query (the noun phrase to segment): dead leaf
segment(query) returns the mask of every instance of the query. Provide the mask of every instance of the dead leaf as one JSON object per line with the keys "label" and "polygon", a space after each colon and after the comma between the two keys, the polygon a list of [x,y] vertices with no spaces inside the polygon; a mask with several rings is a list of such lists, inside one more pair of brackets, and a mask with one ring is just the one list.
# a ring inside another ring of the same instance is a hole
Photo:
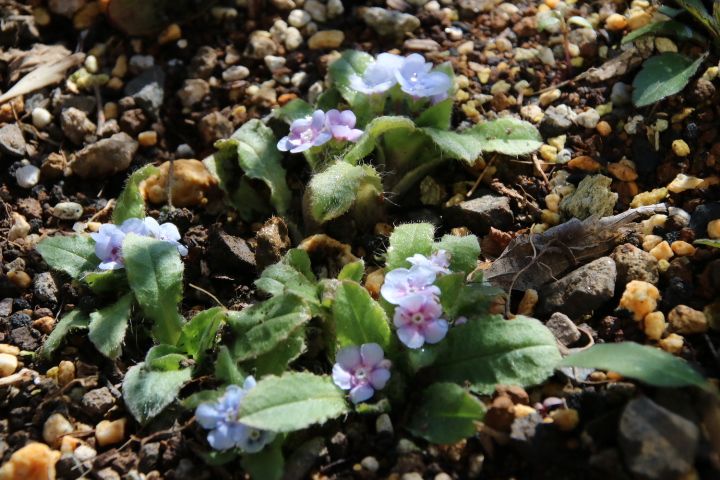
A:
{"label": "dead leaf", "polygon": [[589,69],[585,72],[577,77],[577,80],[586,80],[591,83],[601,83],[616,77],[621,76],[632,70],[640,65],[644,59],[643,55],[635,48],[633,48],[609,60],[599,67]]}
{"label": "dead leaf", "polygon": [[82,63],[85,57],[85,53],[76,53],[56,60],[51,63],[47,63],[34,66],[32,71],[26,75],[4,94],[0,96],[0,104],[17,96],[26,94],[57,83],[62,81],[65,77],[65,72],[69,69]]}

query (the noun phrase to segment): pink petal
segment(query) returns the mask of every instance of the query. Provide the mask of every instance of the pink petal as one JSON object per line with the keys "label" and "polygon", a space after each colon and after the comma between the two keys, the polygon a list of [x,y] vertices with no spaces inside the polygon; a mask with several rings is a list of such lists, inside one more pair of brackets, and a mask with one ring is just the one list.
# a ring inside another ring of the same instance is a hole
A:
{"label": "pink petal", "polygon": [[376,343],[369,343],[363,344],[360,348],[360,353],[362,360],[364,366],[371,367],[376,365],[383,360],[384,356],[383,349]]}
{"label": "pink petal", "polygon": [[420,333],[419,329],[413,326],[404,326],[397,330],[398,337],[403,344],[410,348],[420,348],[424,344],[425,340],[424,336]]}
{"label": "pink petal", "polygon": [[448,322],[443,319],[437,319],[426,324],[424,331],[425,341],[430,344],[435,344],[442,340],[446,335],[448,331]]}

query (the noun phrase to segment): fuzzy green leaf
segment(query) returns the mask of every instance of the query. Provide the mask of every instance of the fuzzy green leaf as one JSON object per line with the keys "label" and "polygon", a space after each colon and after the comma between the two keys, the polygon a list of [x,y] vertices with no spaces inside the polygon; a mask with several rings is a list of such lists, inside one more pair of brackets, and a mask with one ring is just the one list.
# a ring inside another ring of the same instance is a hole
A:
{"label": "fuzzy green leaf", "polygon": [[179,343],[190,356],[199,362],[201,362],[207,351],[213,347],[219,329],[226,318],[226,314],[224,309],[219,307],[214,307],[197,314],[182,327]]}
{"label": "fuzzy green leaf", "polygon": [[346,264],[341,270],[338,275],[338,280],[351,280],[360,283],[364,275],[365,269],[365,265],[363,259],[357,261]]}
{"label": "fuzzy green leaf", "polygon": [[310,260],[307,252],[297,249],[291,249],[281,261],[266,268],[259,279],[255,281],[255,285],[261,290],[271,295],[276,296],[288,293],[295,295],[306,301],[312,307],[320,304],[317,281],[310,268]]}
{"label": "fuzzy green leaf", "polygon": [[74,330],[87,328],[90,322],[90,318],[87,314],[76,308],[68,313],[60,319],[46,339],[40,352],[42,357],[49,358],[59,347],[64,339],[70,332]]}
{"label": "fuzzy green leaf", "polygon": [[381,135],[392,130],[400,130],[408,133],[414,131],[416,127],[413,121],[407,117],[399,116],[383,116],[374,119],[365,127],[363,135],[358,140],[355,144],[345,155],[343,159],[346,162],[354,165],[367,156],[376,148],[377,141]]}
{"label": "fuzzy green leaf", "polygon": [[528,122],[508,117],[482,123],[462,133],[478,140],[482,153],[498,153],[510,156],[519,156],[531,153],[539,149],[543,142],[540,134],[536,128]]}
{"label": "fuzzy green leaf", "polygon": [[698,239],[693,242],[694,244],[708,246],[716,248],[720,248],[720,240],[708,239]]}
{"label": "fuzzy green leaf", "polygon": [[289,372],[279,377],[271,376],[262,379],[244,398],[239,410],[238,421],[255,428],[277,432],[289,432],[299,430],[314,424],[321,424],[330,419],[338,417],[349,412],[344,393],[334,385],[330,377],[301,372]]}
{"label": "fuzzy green leaf", "polygon": [[436,383],[427,388],[422,394],[420,403],[410,421],[409,428],[412,433],[429,441],[436,444],[451,444],[472,436],[476,431],[475,423],[483,419],[485,412],[485,408],[482,403],[459,385],[451,383]]}
{"label": "fuzzy green leaf", "polygon": [[441,290],[440,302],[448,319],[455,319],[461,316],[474,316],[486,314],[493,300],[504,293],[503,290],[493,286],[487,283],[475,281],[468,283],[465,282],[466,273],[453,273],[448,275],[444,275],[438,278],[435,283]]}
{"label": "fuzzy green leaf", "polygon": [[288,369],[288,365],[306,351],[305,338],[305,329],[300,328],[292,334],[283,342],[276,346],[270,351],[257,357],[253,363],[256,375],[260,377],[267,375],[280,375]]}
{"label": "fuzzy green leaf", "polygon": [[132,293],[128,293],[122,297],[114,304],[90,314],[90,320],[88,337],[100,353],[113,360],[120,356],[122,352],[122,346],[129,321],[134,297]]}
{"label": "fuzzy green leaf", "polygon": [[647,35],[662,36],[669,36],[681,40],[689,40],[700,37],[694,31],[694,30],[684,23],[673,20],[662,21],[654,22],[632,31],[623,38],[621,43],[625,44]]}
{"label": "fuzzy green leaf", "polygon": [[224,345],[219,348],[214,370],[215,375],[218,379],[226,384],[232,384],[241,385],[243,382],[245,377],[233,358],[228,348]]}
{"label": "fuzzy green leaf", "polygon": [[386,260],[386,267],[388,271],[398,268],[407,268],[411,265],[406,259],[416,254],[430,255],[433,249],[434,231],[434,227],[428,223],[412,223],[397,226],[394,230],[390,237]]}
{"label": "fuzzy green leaf", "polygon": [[295,120],[311,116],[314,110],[312,106],[304,100],[300,99],[294,99],[281,107],[274,110],[273,115],[277,118],[288,123],[292,123]]}
{"label": "fuzzy green leaf", "polygon": [[419,127],[429,127],[442,130],[450,130],[451,126],[451,121],[453,106],[453,102],[452,98],[448,98],[426,109],[416,120],[416,125]]}
{"label": "fuzzy green leaf", "polygon": [[373,62],[373,57],[366,53],[355,50],[347,50],[342,53],[340,58],[331,63],[328,68],[331,81],[333,85],[341,94],[351,107],[358,107],[368,102],[368,97],[350,86],[350,80],[353,75],[362,75],[367,67]]}
{"label": "fuzzy green leaf", "polygon": [[338,344],[338,348],[354,345],[361,345],[367,343],[378,343],[386,352],[390,344],[391,336],[390,326],[385,312],[379,304],[371,298],[366,289],[357,283],[350,281],[345,281],[337,288],[332,308]]}
{"label": "fuzzy green leaf", "polygon": [[456,272],[463,272],[468,273],[474,270],[477,266],[477,261],[480,254],[480,246],[476,235],[458,236],[445,234],[439,242],[436,242],[434,251],[443,250],[447,251],[450,255],[450,270]]}
{"label": "fuzzy green leaf", "polygon": [[95,254],[95,241],[88,236],[78,235],[70,236],[54,236],[43,239],[36,247],[43,259],[52,269],[61,271],[67,274],[74,279],[80,279],[87,272],[94,270],[100,262],[98,258]]}
{"label": "fuzzy green leaf", "polygon": [[125,291],[129,288],[126,275],[124,270],[118,270],[96,271],[87,273],[83,278],[83,281],[85,281],[90,289],[97,295],[107,295],[111,294],[115,295],[119,292]]}
{"label": "fuzzy green leaf", "polygon": [[249,473],[252,479],[273,480],[279,480],[283,478],[284,468],[284,458],[282,452],[282,448],[283,438],[278,438],[274,441],[265,447],[259,452],[251,454],[243,454],[241,461],[242,468]]}
{"label": "fuzzy green leaf", "polygon": [[145,200],[142,195],[139,188],[140,183],[151,176],[159,173],[159,169],[151,165],[147,165],[132,173],[129,178],[124,189],[118,198],[112,215],[113,223],[118,225],[130,218],[145,218]]}
{"label": "fuzzy green leaf", "polygon": [[349,211],[356,201],[361,190],[369,189],[375,193],[374,197],[380,197],[383,190],[381,180],[379,175],[372,166],[366,165],[362,166],[352,165],[343,161],[339,161],[328,168],[324,171],[313,176],[308,186],[310,205],[310,213],[316,221],[323,223],[336,218]]}
{"label": "fuzzy green leaf", "polygon": [[473,136],[467,134],[433,128],[423,128],[422,132],[426,134],[445,157],[463,160],[468,163],[473,164],[480,155],[482,151],[482,144]]}
{"label": "fuzzy green leaf", "polygon": [[176,247],[170,243],[145,237],[129,234],[123,241],[123,252],[128,282],[145,315],[153,321],[152,334],[156,341],[168,344],[174,344],[179,338],[184,319],[178,314],[178,305],[182,297],[182,287],[183,265]]}
{"label": "fuzzy green leaf", "polygon": [[462,384],[468,382],[476,392],[490,394],[497,384],[519,385],[525,387],[539,384],[551,375],[554,369],[561,359],[554,336],[544,325],[537,320],[521,316],[509,321],[504,320],[499,316],[472,318],[466,324],[452,328],[441,346],[442,350],[432,368],[432,374],[439,380]]}
{"label": "fuzzy green leaf", "polygon": [[572,354],[562,360],[558,367],[575,367],[590,368],[615,371],[626,377],[635,379],[650,385],[660,387],[677,387],[696,386],[701,388],[710,389],[708,381],[684,360],[656,348],[642,345],[632,342],[622,342],[609,344],[597,344],[587,350]]}
{"label": "fuzzy green leaf", "polygon": [[123,381],[123,397],[125,404],[132,415],[139,423],[144,424],[156,416],[171,403],[175,400],[182,386],[191,379],[191,368],[185,368],[174,370],[154,370],[147,367],[144,361],[129,368]]}
{"label": "fuzzy green leaf", "polygon": [[669,52],[654,56],[644,62],[641,70],[636,76],[633,82],[633,90],[632,99],[636,107],[644,107],[655,103],[682,90],[690,81],[708,54],[702,56],[695,60],[678,53]]}

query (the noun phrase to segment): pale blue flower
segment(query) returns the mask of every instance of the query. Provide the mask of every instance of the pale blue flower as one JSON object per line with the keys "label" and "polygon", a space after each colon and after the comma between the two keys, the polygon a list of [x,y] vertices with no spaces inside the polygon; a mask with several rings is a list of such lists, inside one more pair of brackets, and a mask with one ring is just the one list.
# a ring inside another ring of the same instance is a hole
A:
{"label": "pale blue flower", "polygon": [[363,133],[363,130],[355,129],[356,119],[355,114],[350,110],[340,111],[336,109],[332,109],[326,113],[326,127],[335,139],[356,142]]}
{"label": "pale blue flower", "polygon": [[450,256],[446,250],[441,249],[434,253],[429,258],[420,254],[416,254],[411,257],[407,258],[408,262],[415,266],[423,267],[432,270],[437,274],[446,274],[450,273],[449,267],[450,263]]}
{"label": "pale blue flower", "polygon": [[391,88],[397,83],[396,73],[402,66],[405,60],[402,56],[387,53],[381,53],[374,62],[367,67],[362,76],[354,74],[349,77],[350,87],[359,92],[369,95],[384,93]]}
{"label": "pale blue flower", "polygon": [[425,61],[424,57],[418,54],[412,54],[405,58],[403,64],[395,73],[396,80],[400,85],[402,91],[415,98],[421,98],[432,97],[433,101],[439,101],[446,98],[452,82],[449,76],[442,72],[431,72],[432,64]]}
{"label": "pale blue flower", "polygon": [[289,151],[292,153],[298,153],[323,144],[329,141],[332,137],[332,133],[329,132],[326,127],[325,113],[321,110],[317,110],[309,117],[294,120],[291,125],[289,135],[282,138],[277,145],[278,150],[283,151]]}
{"label": "pale blue flower", "polygon": [[145,217],[143,224],[146,231],[146,235],[156,239],[170,243],[176,246],[181,256],[187,255],[188,251],[186,247],[179,242],[181,236],[177,228],[173,223],[167,222],[161,225],[152,217]]}
{"label": "pale blue flower", "polygon": [[126,233],[113,224],[103,224],[96,233],[89,234],[95,241],[95,254],[101,261],[98,268],[102,270],[113,270],[123,268],[124,264],[122,256],[122,244]]}
{"label": "pale blue flower", "polygon": [[436,272],[432,269],[414,265],[410,269],[400,268],[395,269],[387,273],[383,284],[381,288],[381,294],[390,304],[399,305],[408,295],[415,294],[420,294],[428,296],[439,296],[440,292],[439,287],[432,285],[436,278]]}
{"label": "pale blue flower", "polygon": [[243,399],[250,390],[255,387],[257,381],[251,376],[247,376],[242,388],[236,385],[228,386],[223,396],[215,402],[206,402],[199,405],[196,410],[196,419],[201,426],[209,431],[207,438],[208,442],[214,450],[227,450],[231,448],[238,448],[247,453],[255,453],[260,451],[264,446],[273,441],[275,433],[257,429],[238,422],[238,412]]}
{"label": "pale blue flower", "polygon": [[380,345],[373,343],[369,343],[359,346],[348,346],[338,351],[332,373],[333,382],[341,389],[350,391],[349,396],[352,402],[356,404],[370,399],[374,394],[375,390],[383,389],[391,376],[390,371],[391,364],[389,360],[384,359],[384,353]]}
{"label": "pale blue flower", "polygon": [[418,294],[413,294],[404,298],[399,306],[395,310],[393,322],[397,330],[399,340],[408,347],[414,349],[422,347],[424,343],[435,344],[442,340],[447,334],[449,325],[445,319],[440,318],[442,314],[442,309],[437,299],[433,296]]}

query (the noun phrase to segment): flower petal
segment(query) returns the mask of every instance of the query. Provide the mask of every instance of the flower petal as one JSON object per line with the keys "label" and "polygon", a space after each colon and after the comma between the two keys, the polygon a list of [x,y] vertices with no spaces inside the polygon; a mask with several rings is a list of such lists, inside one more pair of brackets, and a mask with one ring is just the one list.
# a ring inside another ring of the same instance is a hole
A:
{"label": "flower petal", "polygon": [[224,414],[218,410],[214,404],[209,402],[207,403],[201,403],[197,408],[195,414],[197,422],[205,429],[213,429],[217,427],[219,422],[224,419]]}
{"label": "flower petal", "polygon": [[213,449],[218,450],[226,450],[235,446],[236,441],[232,438],[230,430],[227,424],[224,423],[219,425],[216,429],[210,431],[207,436],[208,442]]}
{"label": "flower petal", "polygon": [[332,375],[333,381],[335,385],[344,390],[348,390],[352,388],[352,375],[348,371],[344,370],[342,366],[338,364],[333,365]]}
{"label": "flower petal", "polygon": [[437,319],[427,323],[423,331],[425,337],[425,341],[430,344],[434,344],[440,342],[446,335],[448,331],[449,326],[447,321],[443,319]]}
{"label": "flower petal", "polygon": [[384,359],[384,353],[382,347],[376,343],[365,343],[360,348],[361,356],[363,365],[370,367],[375,366]]}
{"label": "flower petal", "polygon": [[390,378],[391,374],[389,370],[385,368],[377,368],[372,371],[369,378],[372,386],[377,390],[383,389]]}
{"label": "flower petal", "polygon": [[417,327],[413,326],[405,326],[397,329],[397,333],[398,337],[402,343],[408,347],[414,349],[419,348],[425,343],[425,339]]}
{"label": "flower petal", "polygon": [[349,372],[353,372],[361,363],[360,347],[353,345],[351,346],[345,347],[338,351],[336,357],[336,362],[345,370]]}
{"label": "flower petal", "polygon": [[374,393],[374,389],[370,385],[366,384],[362,384],[355,387],[351,390],[349,396],[352,402],[356,404],[367,400],[372,397]]}

